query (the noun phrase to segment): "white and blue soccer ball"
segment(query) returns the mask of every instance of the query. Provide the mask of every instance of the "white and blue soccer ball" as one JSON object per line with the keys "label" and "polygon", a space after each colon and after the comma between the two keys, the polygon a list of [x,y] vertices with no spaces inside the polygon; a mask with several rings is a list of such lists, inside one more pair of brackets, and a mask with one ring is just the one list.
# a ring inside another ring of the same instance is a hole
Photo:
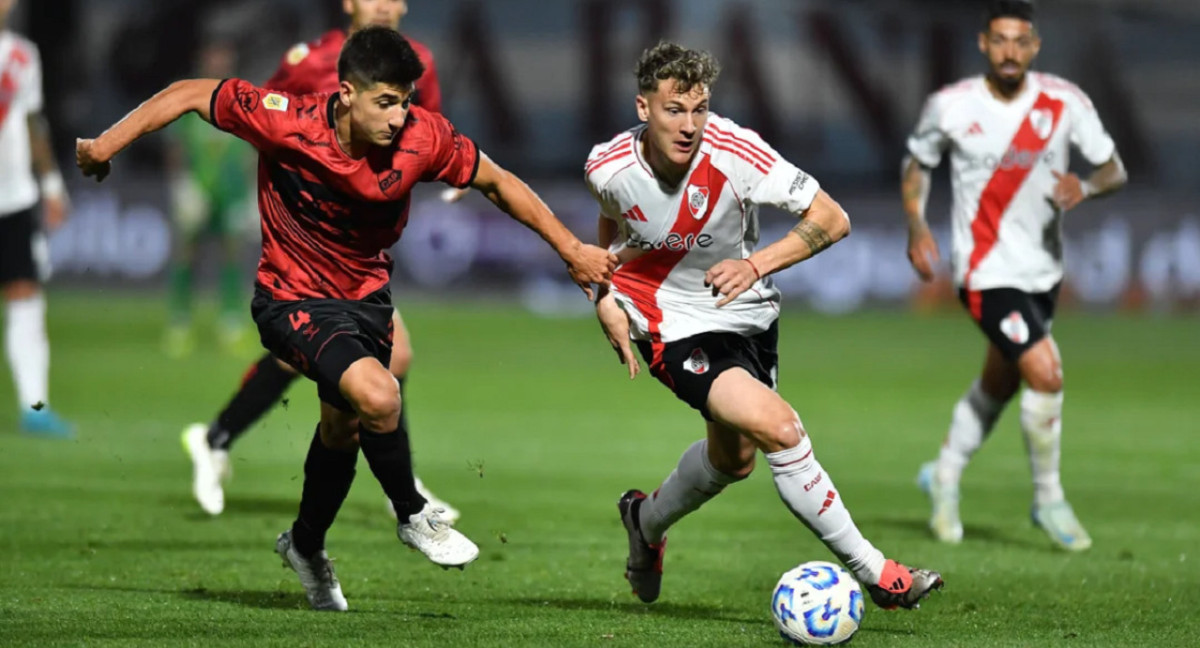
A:
{"label": "white and blue soccer ball", "polygon": [[772,615],[781,636],[795,645],[832,645],[849,641],[858,629],[863,617],[864,609],[863,595],[859,584],[849,572],[839,565],[821,561],[805,562],[782,575],[775,588],[771,603]]}

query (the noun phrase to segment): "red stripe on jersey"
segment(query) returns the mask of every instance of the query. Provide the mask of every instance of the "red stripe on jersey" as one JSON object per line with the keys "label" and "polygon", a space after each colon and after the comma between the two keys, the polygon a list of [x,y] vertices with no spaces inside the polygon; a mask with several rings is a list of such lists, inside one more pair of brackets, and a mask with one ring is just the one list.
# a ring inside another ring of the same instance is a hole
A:
{"label": "red stripe on jersey", "polygon": [[18,44],[14,43],[10,53],[9,60],[0,63],[3,74],[0,78],[0,127],[4,124],[11,107],[11,103],[16,96],[18,90],[15,73],[18,67],[24,65],[28,58],[19,48]]}
{"label": "red stripe on jersey", "polygon": [[710,124],[709,127],[714,135],[718,135],[748,149],[765,164],[769,167],[773,165],[777,160],[776,156],[761,149],[749,140],[727,131],[722,130],[718,127]]}
{"label": "red stripe on jersey", "polygon": [[[968,307],[973,317],[977,320],[981,318],[981,295],[976,291],[971,290],[970,279],[973,273],[996,244],[1001,220],[1005,212],[1032,169],[1032,163],[1029,167],[1013,164],[1006,167],[1002,164],[997,167],[981,195],[977,213],[971,224],[971,229],[974,243],[963,285],[968,292]],[[1062,101],[1053,99],[1044,93],[1040,93],[1022,123],[1006,151],[1006,158],[1015,151],[1023,153],[1020,157],[1038,160],[1059,122],[1064,106]],[[1051,125],[1044,138],[1039,135],[1032,122],[1034,112],[1047,111],[1052,115]]]}
{"label": "red stripe on jersey", "polygon": [[768,169],[740,149],[736,149],[730,146],[718,143],[714,140],[709,140],[714,149],[729,152],[739,157],[752,166],[764,175],[768,173]]}
{"label": "red stripe on jersey", "polygon": [[706,133],[706,137],[709,142],[715,145],[721,145],[726,150],[730,150],[738,153],[740,157],[757,167],[769,169],[773,166],[773,162],[764,161],[761,156],[757,154],[746,145],[722,135],[713,132],[711,133]]}
{"label": "red stripe on jersey", "polygon": [[585,168],[587,173],[590,173],[604,164],[609,161],[630,153],[631,151],[625,147],[631,139],[627,137],[597,156],[588,161]]}
{"label": "red stripe on jersey", "polygon": [[[613,283],[619,291],[630,297],[647,322],[653,351],[650,369],[660,376],[665,374],[661,371],[663,346],[660,331],[664,313],[658,303],[657,294],[669,274],[688,253],[687,249],[673,250],[663,247],[650,250],[620,266],[614,274]],[[683,194],[676,219],[668,234],[676,234],[685,240],[698,236],[710,218],[727,181],[726,177],[712,166],[709,157],[705,155],[685,183]],[[704,213],[698,218],[693,216],[686,190],[691,185],[708,189],[708,198]]]}

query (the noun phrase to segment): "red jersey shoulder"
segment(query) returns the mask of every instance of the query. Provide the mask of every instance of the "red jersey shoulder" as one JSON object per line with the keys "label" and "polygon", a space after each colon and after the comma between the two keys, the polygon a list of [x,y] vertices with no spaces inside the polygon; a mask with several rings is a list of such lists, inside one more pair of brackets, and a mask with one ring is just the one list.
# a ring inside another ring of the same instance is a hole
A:
{"label": "red jersey shoulder", "polygon": [[427,67],[432,63],[434,57],[431,49],[422,43],[412,38],[406,38],[414,50],[421,62]]}
{"label": "red jersey shoulder", "polygon": [[1084,91],[1075,84],[1064,78],[1052,74],[1037,72],[1032,73],[1044,90],[1059,93],[1064,93],[1072,96],[1084,107],[1090,110],[1094,110],[1093,104]]}

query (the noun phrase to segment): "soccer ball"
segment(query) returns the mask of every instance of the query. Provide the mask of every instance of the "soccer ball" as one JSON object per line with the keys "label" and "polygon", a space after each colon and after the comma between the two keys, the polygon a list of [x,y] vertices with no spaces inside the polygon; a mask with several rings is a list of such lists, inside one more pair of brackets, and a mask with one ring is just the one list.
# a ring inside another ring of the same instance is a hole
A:
{"label": "soccer ball", "polygon": [[805,562],[782,575],[775,588],[771,603],[772,615],[781,636],[795,645],[831,645],[846,642],[855,634],[863,618],[864,606],[862,591],[853,576],[841,566],[821,561]]}

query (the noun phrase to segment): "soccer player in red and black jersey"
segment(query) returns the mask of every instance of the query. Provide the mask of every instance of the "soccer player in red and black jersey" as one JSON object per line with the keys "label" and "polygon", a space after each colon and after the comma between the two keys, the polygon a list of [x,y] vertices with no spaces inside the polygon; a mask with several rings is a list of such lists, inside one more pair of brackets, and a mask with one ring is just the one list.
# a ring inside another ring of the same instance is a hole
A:
{"label": "soccer player in red and black jersey", "polygon": [[[231,476],[229,453],[234,442],[279,401],[297,376],[295,369],[268,353],[254,362],[244,374],[238,389],[211,423],[192,423],[183,430],[182,439],[193,466],[193,495],[203,510],[212,515],[223,512],[225,500],[222,482]],[[347,30],[333,29],[314,41],[296,45],[283,56],[278,69],[263,87],[295,95],[339,91],[337,64],[340,51],[348,36],[365,27],[375,25],[398,29],[409,8],[404,0],[341,0],[350,22]],[[441,113],[441,94],[432,54],[427,47],[409,38],[410,43],[426,69],[418,80],[412,102],[426,110]],[[411,338],[398,312],[393,315],[394,337],[389,368],[400,384],[402,397],[407,373],[412,360]],[[444,510],[443,516],[452,523],[457,521],[460,512],[425,488],[421,478],[415,477],[415,483],[422,497]],[[407,426],[407,408],[403,408],[401,424]]]}
{"label": "soccer player in red and black jersey", "polygon": [[464,566],[478,556],[478,547],[448,524],[414,489],[407,431],[400,425],[401,400],[397,384],[387,367],[391,349],[390,248],[400,236],[407,221],[411,187],[418,182],[440,181],[455,187],[472,186],[521,223],[538,232],[565,260],[570,276],[592,298],[591,284],[607,284],[617,260],[605,250],[580,242],[522,181],[497,166],[441,116],[412,105],[413,84],[425,70],[411,46],[396,30],[370,26],[350,36],[339,57],[339,93],[298,96],[266,90],[239,79],[179,81],[159,93],[95,139],[77,141],[77,163],[85,175],[102,180],[111,170],[111,158],[133,142],[191,112],[253,144],[260,152],[258,181],[263,245],[252,309],[264,346],[317,383],[322,415],[305,463],[305,478],[298,518],[277,540],[276,550],[298,574],[312,608],[343,611],[348,607],[323,546],[325,537],[353,481],[358,448],[399,514],[398,538],[443,567]]}

